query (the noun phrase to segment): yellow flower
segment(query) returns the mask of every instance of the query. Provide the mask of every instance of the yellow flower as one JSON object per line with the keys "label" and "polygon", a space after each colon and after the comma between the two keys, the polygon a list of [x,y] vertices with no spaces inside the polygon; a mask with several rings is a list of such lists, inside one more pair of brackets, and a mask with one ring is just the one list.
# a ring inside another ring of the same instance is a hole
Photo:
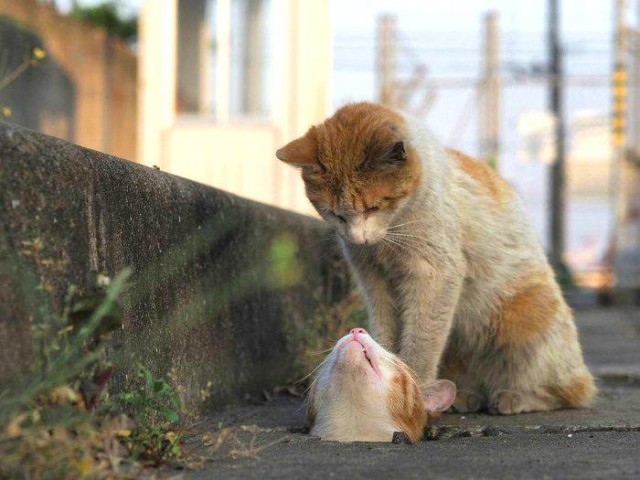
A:
{"label": "yellow flower", "polygon": [[77,462],[76,466],[79,472],[82,477],[86,477],[90,475],[93,471],[94,463],[90,457],[86,456]]}
{"label": "yellow flower", "polygon": [[0,112],[1,112],[3,117],[11,117],[12,113],[12,109],[10,107],[2,106]]}
{"label": "yellow flower", "polygon": [[22,431],[21,425],[27,418],[27,414],[23,413],[11,419],[8,424],[6,428],[5,433],[8,438],[15,438],[21,435]]}
{"label": "yellow flower", "polygon": [[49,397],[52,403],[59,405],[68,404],[73,403],[79,401],[79,394],[70,387],[65,385],[54,388],[50,393]]}
{"label": "yellow flower", "polygon": [[33,57],[37,60],[41,60],[46,57],[47,53],[42,49],[38,47],[35,47],[33,50]]}

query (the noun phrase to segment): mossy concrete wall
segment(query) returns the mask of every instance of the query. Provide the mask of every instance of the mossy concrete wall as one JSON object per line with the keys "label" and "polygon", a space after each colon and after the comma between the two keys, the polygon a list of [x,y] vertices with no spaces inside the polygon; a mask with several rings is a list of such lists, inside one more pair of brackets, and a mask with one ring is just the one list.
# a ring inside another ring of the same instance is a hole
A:
{"label": "mossy concrete wall", "polygon": [[262,391],[297,377],[302,345],[318,331],[319,311],[342,300],[349,289],[348,274],[331,233],[319,221],[232,196],[228,193],[7,124],[0,124],[0,379],[29,369],[32,350],[31,325],[43,308],[60,309],[69,284],[87,289],[92,272],[99,271],[111,276],[129,266],[134,272],[130,289],[123,295],[124,319],[118,356],[125,369],[139,361],[158,375],[170,374],[190,403],[201,406],[200,391],[211,380],[212,401],[218,404]]}

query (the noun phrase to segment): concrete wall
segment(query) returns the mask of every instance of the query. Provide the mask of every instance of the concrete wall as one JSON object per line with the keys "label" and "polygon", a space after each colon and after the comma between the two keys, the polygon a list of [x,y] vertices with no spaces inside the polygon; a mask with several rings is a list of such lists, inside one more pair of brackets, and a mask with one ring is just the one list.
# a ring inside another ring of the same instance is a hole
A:
{"label": "concrete wall", "polygon": [[[120,40],[108,37],[104,31],[70,18],[58,14],[54,8],[41,4],[35,0],[0,0],[0,15],[6,16],[32,32],[40,38],[49,57],[61,67],[70,81],[74,95],[74,118],[43,118],[38,129],[44,133],[60,136],[81,145],[132,160],[136,160],[137,136],[137,60],[135,54]],[[18,102],[25,101],[24,97],[17,97],[12,100]],[[71,124],[70,128],[60,127],[65,121]]]}
{"label": "concrete wall", "polygon": [[317,324],[323,322],[321,312],[342,299],[349,289],[348,274],[327,228],[318,221],[247,200],[149,168],[121,160],[13,126],[0,124],[0,380],[29,368],[32,349],[31,323],[45,307],[57,311],[70,284],[86,289],[90,271],[100,271],[112,276],[127,266],[135,271],[132,285],[124,297],[124,325],[120,335],[123,347],[112,357],[119,362],[119,373],[140,361],[158,375],[171,374],[190,405],[203,406],[199,391],[211,380],[214,404],[260,392],[300,376],[300,360],[305,340],[318,335]]}

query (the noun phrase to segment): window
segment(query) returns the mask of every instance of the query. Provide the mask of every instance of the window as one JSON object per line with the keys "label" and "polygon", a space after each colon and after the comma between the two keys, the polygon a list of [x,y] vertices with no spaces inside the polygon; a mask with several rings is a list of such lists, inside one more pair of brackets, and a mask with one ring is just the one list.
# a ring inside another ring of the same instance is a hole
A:
{"label": "window", "polygon": [[221,121],[242,118],[267,118],[271,111],[271,96],[268,92],[273,90],[273,68],[271,64],[273,29],[273,15],[272,0],[178,0],[178,57],[177,106],[178,112],[210,115]]}

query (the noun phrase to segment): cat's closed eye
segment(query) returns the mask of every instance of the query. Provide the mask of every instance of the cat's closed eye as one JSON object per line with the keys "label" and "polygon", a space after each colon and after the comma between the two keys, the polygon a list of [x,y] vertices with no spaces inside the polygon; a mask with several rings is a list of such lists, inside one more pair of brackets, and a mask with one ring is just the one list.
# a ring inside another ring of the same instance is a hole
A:
{"label": "cat's closed eye", "polygon": [[373,206],[366,208],[364,211],[364,213],[369,214],[373,213],[379,210],[380,207],[378,206]]}
{"label": "cat's closed eye", "polygon": [[328,211],[328,213],[332,216],[336,218],[343,223],[347,223],[346,219],[342,216],[333,211]]}

